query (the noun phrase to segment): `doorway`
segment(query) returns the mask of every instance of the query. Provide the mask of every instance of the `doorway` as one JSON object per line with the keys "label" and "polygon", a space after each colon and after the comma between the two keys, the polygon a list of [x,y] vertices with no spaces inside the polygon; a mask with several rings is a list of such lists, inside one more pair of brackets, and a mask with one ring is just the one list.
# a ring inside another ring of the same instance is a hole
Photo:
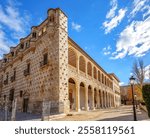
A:
{"label": "doorway", "polygon": [[70,105],[70,109],[72,109],[73,99],[72,93],[69,93],[69,97]]}
{"label": "doorway", "polygon": [[27,112],[28,111],[28,107],[29,99],[27,98],[26,97],[23,101],[23,112]]}

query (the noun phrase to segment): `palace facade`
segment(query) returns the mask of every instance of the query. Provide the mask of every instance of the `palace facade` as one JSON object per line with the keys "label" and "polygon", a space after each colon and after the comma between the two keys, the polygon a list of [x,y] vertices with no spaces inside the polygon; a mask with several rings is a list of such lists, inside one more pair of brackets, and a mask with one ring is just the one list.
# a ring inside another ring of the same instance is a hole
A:
{"label": "palace facade", "polygon": [[0,62],[0,94],[1,100],[6,101],[6,100],[11,102],[17,98],[17,110],[25,112],[41,112],[42,108],[42,101],[55,101],[63,103],[63,112],[67,113],[71,111],[90,110],[105,108],[116,107],[120,106],[120,93],[119,80],[114,73],[109,74],[101,67],[82,49],[68,36],[68,31],[67,16],[58,8],[56,9],[50,9],[47,11],[48,17],[38,26],[33,26],[31,29],[31,33],[26,37],[20,39],[20,43],[15,47],[11,47],[9,53],[4,55],[3,59]]}

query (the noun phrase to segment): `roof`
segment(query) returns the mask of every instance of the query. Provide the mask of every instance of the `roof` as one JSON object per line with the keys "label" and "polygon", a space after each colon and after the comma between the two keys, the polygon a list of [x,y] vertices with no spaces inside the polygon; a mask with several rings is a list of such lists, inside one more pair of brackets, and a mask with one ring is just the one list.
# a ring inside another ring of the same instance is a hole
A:
{"label": "roof", "polygon": [[109,75],[114,77],[118,82],[120,82],[119,78],[113,73],[110,73]]}

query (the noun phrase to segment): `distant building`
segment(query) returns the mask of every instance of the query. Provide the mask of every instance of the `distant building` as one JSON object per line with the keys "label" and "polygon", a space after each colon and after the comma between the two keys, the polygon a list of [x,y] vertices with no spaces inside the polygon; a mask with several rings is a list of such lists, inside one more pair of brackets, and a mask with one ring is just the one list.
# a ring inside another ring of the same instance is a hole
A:
{"label": "distant building", "polygon": [[[121,95],[121,103],[124,104],[132,104],[132,93],[131,86],[129,85],[125,85],[127,86],[122,86],[120,87]],[[139,103],[139,101],[143,101],[142,93],[139,88],[137,84],[135,84],[134,87],[134,93],[135,101],[136,99]]]}
{"label": "distant building", "polygon": [[120,104],[120,93],[119,80],[114,73],[109,74],[100,66],[82,49],[70,38],[68,36],[68,26],[67,22],[68,18],[59,8],[56,9],[49,9],[47,18],[38,26],[33,26],[31,29],[31,33],[26,37],[20,39],[20,43],[15,47],[11,47],[9,53],[4,55],[4,58],[0,62],[0,91],[1,99],[9,101],[11,104],[15,97],[17,100],[17,110],[24,112],[42,112],[42,101],[55,101],[63,103],[59,110],[63,110],[64,113],[68,113],[70,111],[91,110],[103,108],[118,107]]}

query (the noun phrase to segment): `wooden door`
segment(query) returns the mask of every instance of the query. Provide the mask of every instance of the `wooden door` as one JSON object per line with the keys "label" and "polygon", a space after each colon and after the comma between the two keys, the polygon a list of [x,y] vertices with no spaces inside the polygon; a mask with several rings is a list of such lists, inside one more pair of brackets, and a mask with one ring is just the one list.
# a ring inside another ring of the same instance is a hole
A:
{"label": "wooden door", "polygon": [[69,97],[70,105],[70,109],[72,109],[72,105],[73,101],[72,102],[73,97],[72,99],[72,93],[69,93]]}

